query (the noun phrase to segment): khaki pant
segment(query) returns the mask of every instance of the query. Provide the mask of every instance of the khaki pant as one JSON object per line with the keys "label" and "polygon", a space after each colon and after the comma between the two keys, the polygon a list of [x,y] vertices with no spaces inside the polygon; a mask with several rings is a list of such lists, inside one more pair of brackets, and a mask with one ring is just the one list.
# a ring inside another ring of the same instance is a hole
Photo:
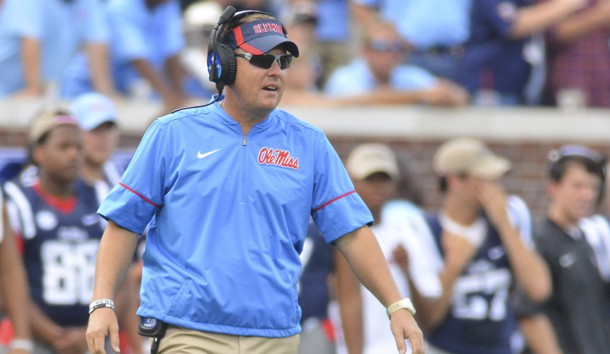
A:
{"label": "khaki pant", "polygon": [[158,354],[173,354],[177,353],[192,354],[296,354],[299,346],[299,336],[295,335],[290,337],[280,338],[249,337],[245,336],[237,336],[191,330],[173,326],[169,326],[164,337],[160,342]]}

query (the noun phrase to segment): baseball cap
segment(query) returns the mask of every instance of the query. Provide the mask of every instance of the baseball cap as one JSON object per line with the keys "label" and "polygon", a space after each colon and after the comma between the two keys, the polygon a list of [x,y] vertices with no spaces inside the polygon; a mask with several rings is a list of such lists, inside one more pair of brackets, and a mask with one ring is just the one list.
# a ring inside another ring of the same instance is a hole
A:
{"label": "baseball cap", "polygon": [[451,140],[443,144],[437,151],[434,157],[434,169],[437,174],[443,176],[449,174],[465,174],[489,180],[493,180],[500,177],[510,170],[511,166],[510,162],[506,159],[494,154],[479,140],[467,138],[460,138]]}
{"label": "baseball cap", "polygon": [[284,28],[281,22],[274,19],[264,18],[245,23],[236,28],[225,37],[224,42],[233,49],[240,48],[254,55],[263,55],[279,45],[283,45],[286,50],[295,57],[299,57],[299,51],[297,45],[286,37],[284,33]]}
{"label": "baseball cap", "polygon": [[57,107],[49,107],[45,108],[35,115],[30,124],[29,135],[30,142],[38,142],[41,137],[56,127],[63,125],[73,125],[78,127],[78,123],[76,119],[70,115],[67,111]]}
{"label": "baseball cap", "polygon": [[352,150],[347,159],[346,166],[347,171],[353,178],[361,180],[366,178],[375,173],[382,172],[387,174],[394,179],[398,178],[400,174],[396,157],[391,148],[382,144],[368,143],[359,145]]}
{"label": "baseball cap", "polygon": [[114,103],[110,99],[103,95],[98,93],[87,93],[77,97],[71,104],[70,109],[82,128],[87,131],[91,131],[105,122],[111,122],[116,124],[116,111]]}

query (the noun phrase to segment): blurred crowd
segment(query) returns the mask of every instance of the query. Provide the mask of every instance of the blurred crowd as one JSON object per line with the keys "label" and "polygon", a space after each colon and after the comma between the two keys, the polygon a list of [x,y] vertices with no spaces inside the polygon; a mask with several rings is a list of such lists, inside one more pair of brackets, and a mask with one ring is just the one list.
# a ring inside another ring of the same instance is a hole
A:
{"label": "blurred crowd", "polygon": [[114,99],[156,100],[168,112],[196,101],[207,101],[216,91],[207,78],[207,52],[209,35],[223,9],[229,4],[241,9],[258,9],[275,15],[287,25],[288,36],[299,45],[302,54],[292,68],[283,104],[334,106],[349,104],[422,104],[446,106],[471,105],[503,106],[536,105],[575,107],[610,107],[610,52],[608,41],[610,22],[610,3],[605,0],[445,0],[424,1],[404,0],[381,1],[377,0],[136,0],[3,0],[0,5],[0,99],[20,99],[44,96],[68,100],[87,92],[96,91]]}
{"label": "blurred crowd", "polygon": [[[0,100],[25,100],[45,97],[68,104],[42,108],[31,121],[28,133],[28,157],[18,171],[3,171],[0,198],[0,353],[86,353],[85,331],[96,251],[104,224],[94,219],[98,205],[117,182],[124,166],[113,159],[119,137],[116,103],[131,100],[159,102],[165,112],[196,103],[209,101],[217,92],[208,75],[207,60],[209,36],[225,6],[269,12],[285,22],[289,38],[298,44],[301,55],[292,63],[282,104],[333,107],[348,105],[519,106],[610,107],[610,0],[215,0],[0,0]],[[416,172],[408,152],[377,143],[356,145],[344,161],[356,189],[375,217],[374,231],[402,294],[412,299],[431,354],[601,354],[610,353],[610,222],[596,211],[606,202],[607,157],[584,146],[565,146],[549,152],[547,171],[549,203],[544,220],[533,221],[526,203],[519,196],[507,194],[500,180],[512,167],[511,161],[494,153],[481,141],[461,137],[439,145],[432,162],[443,199],[438,211],[424,212]],[[299,302],[303,312],[300,354],[383,354],[397,352],[383,307],[357,280],[344,260],[311,223],[301,256],[304,265],[299,286]],[[136,333],[141,259],[137,253],[117,298],[123,353],[145,353],[149,344]],[[145,246],[144,234],[139,254]]]}
{"label": "blurred crowd", "polygon": [[[356,189],[376,220],[372,228],[402,296],[411,297],[417,309],[416,318],[423,330],[428,354],[602,354],[610,352],[610,221],[606,213],[610,206],[606,172],[609,165],[606,156],[583,145],[565,145],[549,152],[545,167],[549,202],[544,217],[535,221],[521,196],[509,194],[503,185],[503,177],[515,168],[510,160],[493,152],[482,141],[465,137],[450,139],[437,147],[431,162],[442,198],[438,210],[424,210],[420,176],[410,152],[381,143],[362,143],[353,147],[343,161]],[[99,204],[118,182],[126,163],[115,155],[120,132],[116,108],[111,99],[98,93],[83,93],[67,104],[46,105],[32,117],[28,131],[27,158],[16,168],[1,169],[0,214],[0,354],[86,353],[87,308],[92,292],[95,256],[105,222],[96,213]],[[397,350],[384,307],[357,279],[341,253],[325,242],[315,224],[311,223],[300,255],[303,266],[298,287],[302,316],[299,354],[392,354]],[[146,246],[146,232],[115,297],[123,353],[149,353],[150,342],[136,332],[142,264],[141,256]]]}

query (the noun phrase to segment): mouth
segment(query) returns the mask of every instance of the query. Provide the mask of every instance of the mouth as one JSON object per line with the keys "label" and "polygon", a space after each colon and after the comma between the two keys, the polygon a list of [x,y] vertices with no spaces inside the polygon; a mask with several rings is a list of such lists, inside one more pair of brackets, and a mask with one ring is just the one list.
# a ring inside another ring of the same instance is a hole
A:
{"label": "mouth", "polygon": [[275,84],[270,84],[263,87],[263,90],[270,92],[277,92],[279,90],[279,86]]}

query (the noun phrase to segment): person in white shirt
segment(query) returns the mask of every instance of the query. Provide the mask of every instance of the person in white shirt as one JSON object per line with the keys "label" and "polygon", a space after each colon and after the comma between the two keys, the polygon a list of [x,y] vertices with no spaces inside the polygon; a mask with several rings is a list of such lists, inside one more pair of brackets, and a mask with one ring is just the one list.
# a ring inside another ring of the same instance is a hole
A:
{"label": "person in white shirt", "polygon": [[[373,214],[375,224],[372,229],[387,261],[393,277],[403,297],[410,297],[411,293],[410,286],[415,286],[422,297],[433,299],[440,296],[442,290],[439,278],[441,257],[433,247],[434,241],[425,221],[421,210],[414,204],[407,200],[396,199],[401,174],[396,155],[389,146],[382,144],[361,144],[354,148],[347,158],[346,167],[359,194]],[[392,336],[387,330],[389,320],[384,309],[367,289],[356,282],[352,273],[345,265],[345,260],[336,259],[337,267],[338,300],[342,319],[342,335],[349,353],[377,354],[382,353],[391,353],[396,345]],[[340,350],[345,349],[339,344]]]}

